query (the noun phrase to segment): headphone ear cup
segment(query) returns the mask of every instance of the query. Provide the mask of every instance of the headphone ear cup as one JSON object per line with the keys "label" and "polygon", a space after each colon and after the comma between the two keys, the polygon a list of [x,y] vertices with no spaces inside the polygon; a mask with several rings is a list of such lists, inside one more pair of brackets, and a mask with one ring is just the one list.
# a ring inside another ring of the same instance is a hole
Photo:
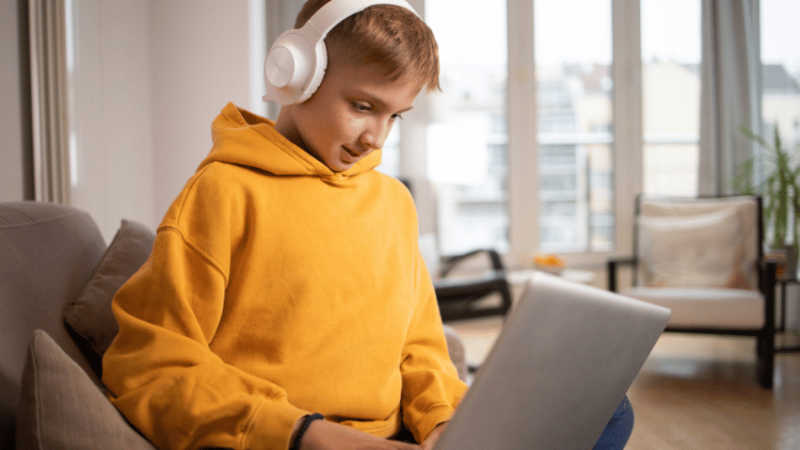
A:
{"label": "headphone ear cup", "polygon": [[303,93],[296,103],[302,103],[309,99],[317,90],[325,76],[328,62],[327,53],[327,49],[324,40],[320,40],[315,49],[315,59],[314,72],[311,74]]}
{"label": "headphone ear cup", "polygon": [[304,87],[312,75],[317,57],[304,37],[294,30],[289,30],[278,38],[268,53],[265,60],[264,75],[265,86],[268,94],[264,96],[264,100],[273,100],[285,105],[295,103],[303,96]]}

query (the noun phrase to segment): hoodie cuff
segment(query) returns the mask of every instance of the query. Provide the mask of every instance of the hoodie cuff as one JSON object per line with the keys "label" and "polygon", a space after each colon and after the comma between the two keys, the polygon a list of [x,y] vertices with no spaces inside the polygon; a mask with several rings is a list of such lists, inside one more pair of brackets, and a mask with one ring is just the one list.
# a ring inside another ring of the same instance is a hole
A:
{"label": "hoodie cuff", "polygon": [[311,413],[286,403],[275,403],[266,399],[253,415],[252,420],[244,436],[244,449],[261,449],[265,448],[284,449],[289,449],[291,437],[295,424],[300,418]]}
{"label": "hoodie cuff", "polygon": [[423,443],[433,429],[440,424],[449,421],[454,413],[454,409],[447,405],[442,405],[433,407],[425,414],[421,417],[416,422],[411,428],[413,434],[418,443]]}

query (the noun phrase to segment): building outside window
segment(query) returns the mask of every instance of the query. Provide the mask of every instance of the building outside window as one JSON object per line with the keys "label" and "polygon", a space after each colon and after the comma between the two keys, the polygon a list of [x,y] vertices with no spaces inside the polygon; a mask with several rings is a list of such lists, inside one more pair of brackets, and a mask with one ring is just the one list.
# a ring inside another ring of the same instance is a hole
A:
{"label": "building outside window", "polygon": [[643,127],[643,193],[651,195],[680,196],[696,196],[698,191],[699,137],[700,116],[701,10],[700,0],[678,0],[667,2],[656,0],[641,0],[642,67],[643,89],[642,95]]}
{"label": "building outside window", "polygon": [[612,98],[613,84],[610,73],[612,57],[611,0],[537,0],[534,4],[534,35],[536,68],[540,189],[539,194],[539,247],[542,251],[565,252],[611,251],[614,241],[612,148],[613,144]]}
{"label": "building outside window", "polygon": [[762,136],[768,137],[768,142],[772,142],[773,130],[777,123],[784,148],[792,151],[796,158],[800,158],[800,48],[797,44],[800,40],[800,29],[796,25],[797,17],[800,17],[800,3],[795,0],[760,0],[760,36],[762,68],[762,101],[761,105],[762,119]]}
{"label": "building outside window", "polygon": [[503,253],[509,250],[508,227],[507,151],[508,131],[506,114],[508,33],[505,4],[498,2],[489,7],[483,0],[458,0],[457,5],[451,0],[425,0],[425,19],[436,35],[440,50],[441,73],[440,80],[442,92],[429,95],[429,123],[427,127],[427,176],[434,186],[436,197],[436,218],[439,247],[444,254],[452,254],[479,248],[494,248]]}

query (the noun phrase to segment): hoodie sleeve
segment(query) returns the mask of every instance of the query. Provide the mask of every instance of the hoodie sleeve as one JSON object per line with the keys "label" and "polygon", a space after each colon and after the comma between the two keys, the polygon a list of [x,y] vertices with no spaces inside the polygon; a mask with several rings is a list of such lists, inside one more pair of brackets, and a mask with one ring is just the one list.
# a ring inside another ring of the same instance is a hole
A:
{"label": "hoodie sleeve", "polygon": [[308,413],[289,404],[285,393],[279,386],[248,374],[226,363],[209,348],[222,314],[226,277],[217,264],[200,249],[187,243],[178,229],[161,227],[157,236],[152,256],[144,266],[118,293],[113,302],[113,309],[120,326],[119,334],[105,355],[103,377],[111,401],[144,435],[160,448],[181,449],[206,447],[287,449],[294,421]]}
{"label": "hoodie sleeve", "polygon": [[433,286],[419,250],[416,251],[416,296],[417,306],[403,351],[401,369],[403,382],[402,403],[404,425],[414,434],[416,440],[421,443],[436,426],[450,419],[467,388],[465,384],[458,378],[457,372],[449,356],[440,314]]}
{"label": "hoodie sleeve", "polygon": [[232,250],[243,241],[243,225],[231,219],[243,208],[240,199],[225,192],[222,184],[207,175],[208,167],[197,173],[173,204],[158,231],[151,256],[145,264],[116,294],[111,306],[121,329],[103,359],[103,379],[111,401],[133,425],[157,446],[166,449],[193,449],[203,447],[218,447],[238,449],[287,449],[295,420],[308,413],[288,403],[286,392],[276,384],[248,373],[230,364],[211,349],[224,315]]}

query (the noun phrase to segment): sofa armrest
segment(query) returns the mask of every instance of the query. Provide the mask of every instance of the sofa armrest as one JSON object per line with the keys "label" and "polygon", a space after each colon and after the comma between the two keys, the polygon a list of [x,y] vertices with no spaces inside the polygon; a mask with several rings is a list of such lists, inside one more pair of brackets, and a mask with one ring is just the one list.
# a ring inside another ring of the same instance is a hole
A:
{"label": "sofa armrest", "polygon": [[450,357],[458,372],[459,379],[466,382],[467,372],[467,367],[465,349],[462,339],[458,334],[455,329],[448,325],[444,325],[444,330]]}

